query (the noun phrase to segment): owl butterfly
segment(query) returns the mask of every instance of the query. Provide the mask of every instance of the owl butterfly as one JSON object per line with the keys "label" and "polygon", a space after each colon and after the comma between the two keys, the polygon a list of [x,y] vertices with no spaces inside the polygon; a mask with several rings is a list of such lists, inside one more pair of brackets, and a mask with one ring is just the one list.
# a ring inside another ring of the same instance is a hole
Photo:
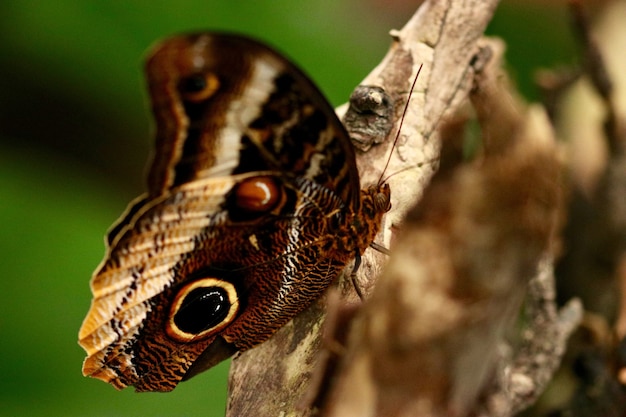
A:
{"label": "owl butterfly", "polygon": [[145,67],[156,125],[156,149],[149,172],[147,193],[132,203],[108,234],[106,256],[90,281],[94,300],[79,333],[79,344],[87,351],[82,373],[108,382],[118,389],[131,385],[138,391],[169,391],[182,381],[239,352],[260,344],[320,296],[350,260],[361,255],[375,237],[383,214],[389,207],[390,190],[385,184],[360,190],[354,152],[347,133],[327,101],[307,77],[289,61],[266,46],[239,36],[200,33],[170,38],[153,49]]}

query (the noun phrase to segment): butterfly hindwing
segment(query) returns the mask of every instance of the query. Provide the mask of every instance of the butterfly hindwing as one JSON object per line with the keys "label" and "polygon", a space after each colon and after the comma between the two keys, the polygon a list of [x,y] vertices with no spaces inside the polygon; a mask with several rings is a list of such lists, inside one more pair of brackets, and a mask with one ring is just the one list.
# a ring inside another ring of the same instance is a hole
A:
{"label": "butterfly hindwing", "polygon": [[[249,39],[231,35],[195,34],[171,38],[157,47],[150,56],[146,68],[156,126],[156,150],[148,177],[148,193],[131,206],[109,233],[105,258],[91,281],[94,300],[78,337],[88,356],[83,367],[84,374],[103,379],[119,389],[132,384],[139,391],[167,391],[173,389],[179,381],[209,367],[235,353],[261,343],[318,297],[352,257],[363,251],[373,238],[386,207],[374,204],[374,194],[383,194],[388,201],[388,187],[360,191],[353,150],[347,134],[328,103],[303,73],[273,50]],[[367,218],[358,218],[367,211]]]}

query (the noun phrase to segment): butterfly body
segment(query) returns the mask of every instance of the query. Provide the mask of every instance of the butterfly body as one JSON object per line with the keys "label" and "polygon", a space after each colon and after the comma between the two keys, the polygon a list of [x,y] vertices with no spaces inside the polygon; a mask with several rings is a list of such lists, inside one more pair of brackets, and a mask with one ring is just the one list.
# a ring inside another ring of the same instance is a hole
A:
{"label": "butterfly body", "polygon": [[79,342],[88,353],[82,373],[103,380],[120,389],[133,384],[138,391],[169,391],[178,383],[234,354],[260,344],[320,296],[351,259],[361,254],[375,238],[382,216],[389,206],[389,189],[385,184],[360,190],[353,150],[345,130],[322,95],[297,68],[269,48],[248,39],[230,35],[196,34],[172,38],[155,48],[145,68],[157,126],[156,149],[148,177],[148,192],[132,204],[109,233],[105,258],[92,279],[93,303],[80,331]]}

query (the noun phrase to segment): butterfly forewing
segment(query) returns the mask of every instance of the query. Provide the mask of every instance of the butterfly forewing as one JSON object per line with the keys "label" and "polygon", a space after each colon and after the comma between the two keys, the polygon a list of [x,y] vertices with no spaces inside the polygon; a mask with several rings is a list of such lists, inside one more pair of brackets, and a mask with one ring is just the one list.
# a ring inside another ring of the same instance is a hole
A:
{"label": "butterfly forewing", "polygon": [[382,194],[388,200],[388,187],[360,191],[353,150],[346,133],[329,104],[310,81],[288,61],[265,46],[245,38],[230,35],[197,34],[172,38],[156,47],[149,58],[146,69],[156,126],[156,148],[148,178],[148,193],[131,206],[109,233],[107,252],[91,283],[94,300],[79,334],[79,342],[87,352],[83,373],[107,381],[119,389],[132,384],[138,391],[172,390],[180,380],[211,366],[229,356],[263,342],[322,293],[351,258],[363,251],[374,237],[386,205],[373,205],[374,196]]}

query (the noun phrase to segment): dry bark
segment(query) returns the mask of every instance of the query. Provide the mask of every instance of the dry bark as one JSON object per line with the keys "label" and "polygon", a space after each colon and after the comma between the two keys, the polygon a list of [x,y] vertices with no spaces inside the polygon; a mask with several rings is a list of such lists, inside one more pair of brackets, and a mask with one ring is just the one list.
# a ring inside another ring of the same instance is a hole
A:
{"label": "dry bark", "polygon": [[[233,359],[229,383],[228,416],[431,416],[510,415],[534,400],[550,378],[562,355],[566,338],[580,318],[580,306],[574,302],[559,315],[555,309],[551,284],[552,261],[561,215],[560,159],[547,117],[539,107],[526,108],[501,80],[501,43],[481,37],[498,1],[430,1],[426,1],[401,31],[391,31],[393,42],[387,55],[351,99],[352,109],[346,112],[346,122],[361,150],[358,160],[363,185],[377,181],[389,160],[385,173],[392,190],[392,209],[388,214],[376,243],[392,249],[392,257],[370,249],[365,253],[355,281],[366,297],[359,301],[349,280],[340,280],[338,288],[306,310],[265,343]],[[468,113],[476,113],[483,135],[483,153],[469,164],[463,161],[459,146]],[[507,342],[507,335],[513,331],[528,284],[532,282],[528,306],[534,323],[517,355]],[[532,343],[548,334],[554,337],[551,344]],[[533,360],[539,352],[547,359],[539,365]],[[407,99],[419,67],[420,72],[407,105]],[[407,111],[401,127],[399,121],[406,104]],[[400,128],[397,144],[393,139]]]}
{"label": "dry bark", "polygon": [[563,255],[556,267],[557,293],[561,302],[573,296],[580,297],[586,307],[583,323],[571,339],[561,368],[544,398],[530,411],[528,415],[609,416],[623,416],[626,412],[625,336],[626,332],[626,177],[626,86],[624,50],[626,37],[623,22],[626,15],[626,1],[590,2],[584,6],[580,0],[570,0],[573,27],[572,34],[576,36],[580,47],[581,69],[545,72],[539,79],[549,98],[550,113],[557,132],[566,145],[571,194],[568,203],[568,221],[563,234]]}

